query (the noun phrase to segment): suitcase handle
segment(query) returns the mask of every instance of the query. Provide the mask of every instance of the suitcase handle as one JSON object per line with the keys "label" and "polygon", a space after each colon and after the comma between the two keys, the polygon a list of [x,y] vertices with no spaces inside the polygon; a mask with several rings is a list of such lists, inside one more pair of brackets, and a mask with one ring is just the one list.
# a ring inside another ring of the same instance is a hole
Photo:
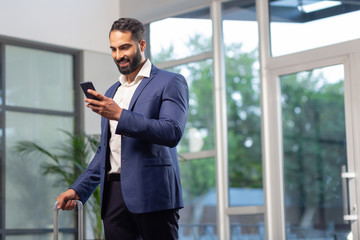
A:
{"label": "suitcase handle", "polygon": [[[83,206],[82,202],[78,200],[73,200],[77,203],[76,204],[78,211],[78,240],[83,240]],[[56,201],[53,208],[54,212],[54,230],[53,232],[54,238],[52,239],[57,240],[58,240],[58,234],[59,230],[58,225],[58,208],[57,210],[58,205],[58,201]]]}

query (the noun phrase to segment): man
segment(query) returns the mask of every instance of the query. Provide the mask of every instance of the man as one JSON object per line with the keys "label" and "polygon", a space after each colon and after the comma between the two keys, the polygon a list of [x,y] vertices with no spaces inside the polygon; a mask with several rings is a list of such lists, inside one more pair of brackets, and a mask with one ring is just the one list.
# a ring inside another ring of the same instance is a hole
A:
{"label": "man", "polygon": [[99,99],[99,101],[86,98],[87,106],[102,117],[101,124],[101,142],[96,154],[86,170],[67,191],[59,195],[57,199],[59,209],[70,210],[74,208],[76,204],[71,200],[80,199],[84,204],[100,182],[101,185],[102,207],[102,214],[106,240],[142,239],[147,240],[165,240],[178,239],[178,209],[183,207],[182,193],[176,147],[183,134],[187,117],[188,101],[188,89],[186,81],[183,76],[158,69],[146,59],[144,53],[146,46],[144,35],[145,30],[143,24],[136,19],[126,18],[119,18],[112,26],[109,36],[112,56],[121,74],[118,82],[109,88],[104,96],[94,90],[87,90]]}

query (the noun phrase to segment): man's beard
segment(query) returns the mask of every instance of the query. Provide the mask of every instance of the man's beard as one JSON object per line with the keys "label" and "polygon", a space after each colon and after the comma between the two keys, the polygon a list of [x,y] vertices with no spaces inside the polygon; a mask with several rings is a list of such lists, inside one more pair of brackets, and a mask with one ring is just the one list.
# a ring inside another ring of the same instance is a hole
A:
{"label": "man's beard", "polygon": [[[127,57],[121,58],[121,59],[117,61],[117,59],[115,62],[121,74],[126,75],[127,75],[135,71],[140,65],[142,58],[141,53],[139,48],[138,46],[137,51],[132,61]],[[128,60],[130,64],[127,67],[123,67],[119,66],[119,62],[124,60]]]}

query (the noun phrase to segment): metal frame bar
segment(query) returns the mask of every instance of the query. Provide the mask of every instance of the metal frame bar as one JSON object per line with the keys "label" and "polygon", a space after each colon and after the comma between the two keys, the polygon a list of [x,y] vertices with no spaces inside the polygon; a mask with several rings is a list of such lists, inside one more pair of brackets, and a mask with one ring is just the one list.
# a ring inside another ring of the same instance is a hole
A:
{"label": "metal frame bar", "polygon": [[84,69],[83,64],[83,52],[77,51],[77,52],[73,54],[73,67],[74,77],[73,81],[74,97],[74,107],[75,127],[74,132],[76,133],[80,133],[83,131],[84,121],[84,106],[82,103],[81,99],[82,94],[79,85],[80,87],[80,82],[84,82],[83,69]]}
{"label": "metal frame bar", "polygon": [[[360,190],[359,192],[360,181],[358,176],[360,176],[360,166],[357,161],[360,157],[360,153],[357,147],[360,139],[360,128],[358,127],[360,112],[358,106],[359,106],[360,98],[358,97],[360,89],[360,85],[358,79],[360,72],[358,67],[360,63],[360,51],[348,54],[344,64],[345,65],[344,94],[345,113],[347,150],[348,158],[348,172],[355,173],[353,178],[348,179],[349,201],[349,215],[356,218],[358,220],[350,222],[351,228],[354,239],[358,239],[360,234],[359,210],[357,210],[360,200]],[[346,216],[344,215],[344,221]]]}
{"label": "metal frame bar", "polygon": [[63,116],[68,116],[75,117],[76,115],[75,111],[73,112],[60,111],[43,109],[29,108],[25,107],[9,106],[4,106],[3,110],[6,111],[12,111],[28,113],[34,113],[50,115]]}
{"label": "metal frame bar", "polygon": [[[1,122],[2,126],[0,126],[1,130],[1,139],[0,137],[1,145],[1,149],[5,149],[5,132],[4,128],[5,124],[5,119],[4,106],[3,108],[5,101],[4,90],[5,74],[5,44],[3,44],[0,40],[0,79],[1,99],[2,105],[1,103],[0,114]],[[0,229],[4,229],[5,227],[5,172],[5,151],[1,151],[0,167],[1,175],[1,187],[0,191],[1,195],[0,210],[1,214],[0,215],[1,219],[0,220]],[[1,233],[0,240],[4,239],[4,234]]]}
{"label": "metal frame bar", "polygon": [[55,45],[45,43],[41,43],[29,40],[24,40],[12,37],[11,37],[0,35],[0,42],[7,45],[15,45],[21,47],[28,47],[34,49],[49,51],[53,52],[62,53],[73,55],[79,53],[79,50],[77,49]]}
{"label": "metal frame bar", "polygon": [[209,52],[205,52],[200,54],[180,59],[167,61],[167,62],[158,63],[157,66],[160,68],[165,69],[177,66],[182,65],[193,62],[203,61],[208,59],[212,59],[213,58],[213,54],[210,50]]}
{"label": "metal frame bar", "polygon": [[[0,233],[1,234],[8,236],[17,236],[24,235],[37,234],[41,235],[42,234],[52,234],[54,230],[51,228],[40,228],[36,229],[9,229],[1,230]],[[78,230],[75,228],[59,228],[59,232],[63,233],[74,234],[78,233]]]}
{"label": "metal frame bar", "polygon": [[178,161],[182,161],[195,160],[206,158],[215,157],[216,155],[216,151],[214,150],[204,150],[206,151],[192,152],[188,153],[184,153],[178,154]]}
{"label": "metal frame bar", "polygon": [[227,132],[226,96],[225,65],[225,61],[223,41],[222,15],[222,8],[221,1],[213,0],[211,6],[211,16],[213,23],[213,61],[214,83],[214,102],[215,135],[216,157],[216,173],[217,205],[217,221],[218,225],[217,227],[218,239],[230,239],[230,222],[229,215],[225,214],[228,207],[228,155]]}
{"label": "metal frame bar", "polygon": [[151,45],[150,38],[150,24],[145,24],[145,41],[147,45],[145,49],[145,57],[150,59],[151,61],[151,54],[150,49]]}
{"label": "metal frame bar", "polygon": [[[350,68],[348,72],[349,76],[349,83],[351,87],[348,89],[349,93],[349,100],[345,99],[346,103],[350,106],[352,125],[351,131],[353,132],[353,146],[359,146],[360,142],[360,124],[359,126],[360,118],[360,112],[358,107],[360,102],[360,98],[359,94],[360,88],[360,83],[359,79],[360,73],[360,68],[358,67],[360,64],[360,50],[355,53],[350,54],[349,59],[350,57],[349,68]],[[356,199],[355,205],[356,203],[359,208],[360,202],[360,193],[359,189],[360,183],[360,164],[357,162],[360,158],[360,151],[358,147],[353,147],[352,151],[353,151],[354,162],[353,169],[357,177],[354,179],[354,183],[351,187],[350,191],[354,191],[354,186],[356,190],[356,196],[354,196]],[[354,239],[359,238],[360,234],[360,220],[352,223],[352,228]],[[352,196],[350,196],[350,203],[352,203]],[[357,211],[358,218],[359,220],[359,211]]]}
{"label": "metal frame bar", "polygon": [[283,192],[283,179],[281,153],[281,128],[279,107],[277,106],[279,94],[279,88],[278,81],[273,82],[272,78],[268,69],[268,63],[271,58],[270,47],[269,11],[269,1],[256,0],[257,19],[259,26],[259,47],[260,65],[261,87],[262,131],[263,181],[263,185],[265,197],[265,215],[266,239],[273,240],[285,239],[285,233],[284,210],[283,205],[284,201]]}
{"label": "metal frame bar", "polygon": [[265,212],[265,207],[263,206],[242,206],[240,207],[229,207],[226,211],[227,214],[230,215],[243,215],[260,214],[264,214]]}
{"label": "metal frame bar", "polygon": [[351,53],[360,51],[360,39],[351,40],[346,42],[325,46],[296,53],[289,54],[276,57],[271,57],[269,56],[266,60],[266,66],[268,71],[271,71],[279,69],[293,68],[298,65],[302,65],[302,64],[310,61],[312,62],[323,61],[324,59],[328,59],[336,57],[341,57],[347,54],[351,54]]}
{"label": "metal frame bar", "polygon": [[[5,92],[6,86],[6,82],[5,77],[6,73],[5,66],[5,43],[3,43],[2,46],[1,59],[2,57],[2,76],[3,76],[1,84],[2,90],[2,110],[1,114],[2,120],[2,127],[1,125],[2,131],[2,144],[1,142],[2,152],[1,156],[2,160],[2,177],[1,175],[2,183],[2,217],[1,221],[2,225],[2,229],[5,229],[6,223],[6,150],[5,152],[6,147],[6,143],[5,139],[6,139],[5,133],[6,125],[6,113],[5,108],[6,90]],[[2,234],[2,239],[6,239],[6,235]]]}

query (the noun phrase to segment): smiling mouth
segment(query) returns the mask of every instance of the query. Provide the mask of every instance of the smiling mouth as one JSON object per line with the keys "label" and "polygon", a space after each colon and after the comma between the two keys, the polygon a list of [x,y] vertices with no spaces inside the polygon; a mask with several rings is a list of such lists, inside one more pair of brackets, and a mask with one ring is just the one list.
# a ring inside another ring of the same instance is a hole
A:
{"label": "smiling mouth", "polygon": [[123,67],[128,65],[130,61],[127,59],[122,59],[117,62],[120,67]]}
{"label": "smiling mouth", "polygon": [[122,60],[118,62],[120,66],[127,65],[129,62],[129,60]]}

